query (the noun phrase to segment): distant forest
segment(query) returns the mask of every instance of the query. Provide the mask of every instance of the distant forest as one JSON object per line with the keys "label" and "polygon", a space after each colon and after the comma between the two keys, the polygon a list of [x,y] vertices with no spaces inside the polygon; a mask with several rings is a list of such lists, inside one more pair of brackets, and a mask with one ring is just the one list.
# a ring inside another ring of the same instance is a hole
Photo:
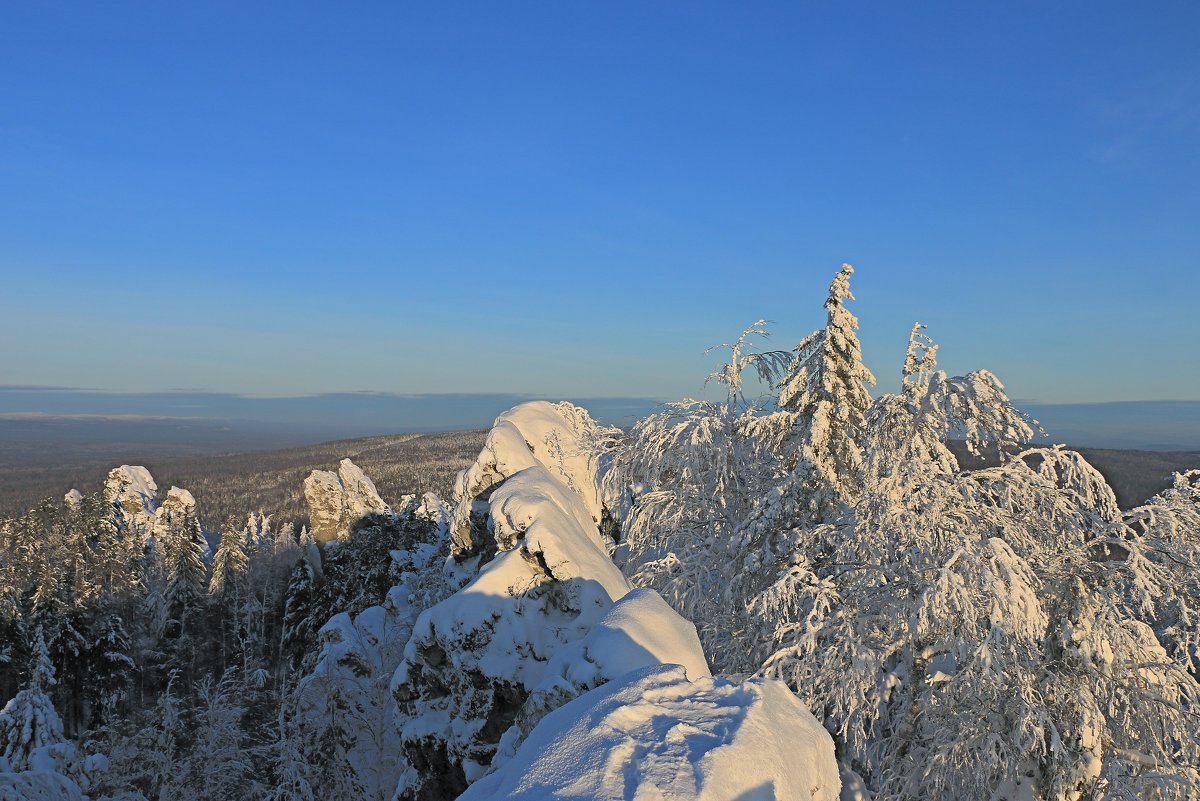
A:
{"label": "distant forest", "polygon": [[[373,478],[384,499],[395,499],[405,494],[433,492],[444,498],[451,498],[455,474],[469,464],[484,442],[486,430],[429,434],[399,434],[335,441],[294,448],[215,455],[169,456],[160,454],[135,463],[147,465],[164,486],[176,485],[189,488],[198,499],[205,526],[215,526],[229,517],[243,518],[255,512],[271,513],[277,522],[292,522],[298,528],[308,520],[300,482],[311,469],[333,467],[340,458],[351,458]],[[1131,508],[1170,486],[1172,474],[1200,463],[1200,452],[1081,448],[1077,449],[1108,479],[1122,508]],[[75,465],[43,466],[0,465],[0,516],[17,515],[44,498],[60,498],[69,488],[97,486],[113,465],[112,460],[94,460]],[[950,446],[964,466],[977,467],[997,462],[996,453],[971,454],[962,440],[950,440]]]}
{"label": "distant forest", "polygon": [[[308,517],[301,486],[304,477],[313,469],[334,467],[341,458],[351,458],[371,475],[384,498],[397,499],[406,494],[435,493],[442,497],[451,497],[455,474],[470,463],[483,443],[486,431],[468,431],[433,434],[403,434],[337,441],[285,449],[215,455],[171,456],[160,454],[134,463],[147,466],[162,485],[187,487],[197,498],[204,526],[216,528],[229,517],[243,519],[251,513],[266,512],[279,522],[293,522],[298,530]],[[111,460],[91,460],[75,465],[41,466],[0,465],[0,517],[19,514],[45,498],[60,499],[68,489],[98,487],[114,464]]]}

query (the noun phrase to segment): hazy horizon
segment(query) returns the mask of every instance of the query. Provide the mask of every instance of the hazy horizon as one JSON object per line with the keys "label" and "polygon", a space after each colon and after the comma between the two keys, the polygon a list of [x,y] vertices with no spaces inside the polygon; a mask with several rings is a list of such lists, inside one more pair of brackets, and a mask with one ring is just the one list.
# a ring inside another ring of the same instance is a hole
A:
{"label": "hazy horizon", "polygon": [[[555,396],[509,393],[444,393],[402,394],[382,392],[325,393],[286,397],[261,397],[192,390],[179,390],[155,393],[121,393],[79,389],[0,386],[0,443],[48,441],[72,437],[98,443],[110,440],[128,442],[142,435],[155,442],[196,444],[208,438],[215,447],[280,447],[334,439],[394,433],[449,431],[489,427],[496,415],[521,402],[533,399],[569,400],[588,409],[597,419],[625,427],[670,399],[643,397],[562,398]],[[1200,401],[1151,400],[1063,404],[1017,399],[1016,406],[1042,423],[1051,441],[1080,446],[1162,450],[1200,450]]]}

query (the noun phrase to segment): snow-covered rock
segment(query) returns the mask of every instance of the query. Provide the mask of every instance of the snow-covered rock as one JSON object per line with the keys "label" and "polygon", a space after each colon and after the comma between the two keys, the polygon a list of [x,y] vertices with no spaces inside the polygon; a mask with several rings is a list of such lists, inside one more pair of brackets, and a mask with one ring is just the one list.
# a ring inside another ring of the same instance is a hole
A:
{"label": "snow-covered rock", "polygon": [[315,470],[304,480],[304,494],[310,510],[310,526],[313,537],[317,543],[329,542],[347,534],[356,522],[371,514],[390,514],[391,510],[378,494],[372,481],[349,459],[342,459],[337,472]]}
{"label": "snow-covered rock", "polygon": [[555,799],[585,799],[598,801],[837,801],[841,785],[831,737],[782,682],[756,679],[739,684],[726,679],[702,677],[691,681],[680,666],[660,666],[640,670],[593,690],[546,716],[508,763],[474,784],[461,796],[461,801],[551,801]]}
{"label": "snow-covered rock", "polygon": [[190,491],[178,487],[172,486],[163,500],[154,513],[154,519],[152,530],[158,532],[186,530],[190,526],[198,526],[197,517],[197,501]]}
{"label": "snow-covered rock", "polygon": [[84,495],[77,489],[73,488],[64,495],[64,503],[67,508],[73,511],[78,509],[84,500]]}
{"label": "snow-covered rock", "polygon": [[[399,781],[398,799],[451,798],[488,770],[502,738],[511,752],[549,709],[630,668],[666,660],[685,663],[696,675],[708,675],[693,627],[653,594],[638,594],[621,610],[613,606],[633,589],[610,559],[609,544],[600,532],[602,460],[590,443],[599,428],[583,410],[571,405],[536,402],[519,406],[500,416],[477,461],[459,476],[448,573],[469,575],[465,587],[420,615],[391,684],[403,717],[402,739],[410,768]],[[556,659],[564,646],[577,645]]]}
{"label": "snow-covered rock", "polygon": [[492,489],[531,466],[543,469],[573,493],[572,512],[582,509],[595,525],[602,521],[602,488],[604,457],[590,442],[602,430],[584,409],[565,402],[556,404],[537,401],[521,404],[497,417],[478,459],[457,477],[455,492],[458,503],[452,525],[453,554],[460,559],[491,546],[491,536],[481,526],[489,514],[488,502]]}
{"label": "snow-covered rock", "polygon": [[104,484],[104,496],[106,501],[113,506],[118,527],[129,533],[147,532],[157,508],[158,486],[148,470],[142,466],[124,465],[111,469]]}
{"label": "snow-covered rock", "polygon": [[513,726],[505,732],[493,761],[493,768],[508,760],[519,745],[549,712],[595,687],[639,669],[659,665],[680,665],[690,680],[710,677],[708,666],[694,625],[679,616],[654,590],[634,589],[616,602],[583,637],[558,649],[547,665],[542,678],[522,707]]}

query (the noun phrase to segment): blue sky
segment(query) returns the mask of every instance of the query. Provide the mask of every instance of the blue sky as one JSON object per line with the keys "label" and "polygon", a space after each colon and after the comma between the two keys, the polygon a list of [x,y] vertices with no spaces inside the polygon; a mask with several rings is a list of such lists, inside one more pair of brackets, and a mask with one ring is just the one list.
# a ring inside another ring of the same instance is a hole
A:
{"label": "blue sky", "polygon": [[354,391],[664,397],[696,394],[715,360],[702,352],[761,316],[775,321],[775,347],[787,347],[821,323],[825,288],[842,261],[853,263],[865,354],[885,390],[893,386],[912,321],[927,322],[951,373],[986,367],[1001,376],[1015,397],[1057,402],[1200,398],[1195,316],[1200,290],[1200,5],[1193,3],[802,4],[596,3],[44,3],[0,6],[0,382],[142,392],[184,388],[265,396]]}

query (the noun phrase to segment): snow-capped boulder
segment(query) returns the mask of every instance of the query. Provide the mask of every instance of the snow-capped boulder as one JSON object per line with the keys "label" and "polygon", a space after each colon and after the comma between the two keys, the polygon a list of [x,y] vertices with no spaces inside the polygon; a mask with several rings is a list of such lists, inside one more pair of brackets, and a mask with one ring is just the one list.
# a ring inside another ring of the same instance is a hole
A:
{"label": "snow-capped boulder", "polygon": [[[458,504],[451,528],[450,574],[474,573],[461,590],[420,615],[391,685],[402,714],[404,751],[411,767],[398,782],[398,799],[451,799],[488,770],[502,737],[510,752],[547,711],[623,670],[665,659],[682,662],[698,675],[708,673],[692,626],[653,595],[637,594],[623,610],[611,611],[633,589],[610,559],[609,544],[599,531],[603,460],[591,443],[599,428],[583,410],[571,405],[538,402],[520,405],[499,417],[477,461],[458,476]],[[573,643],[582,643],[555,661],[557,653]],[[661,643],[650,633],[656,629],[664,634]],[[594,641],[583,642],[595,630]]]}
{"label": "snow-capped boulder", "polygon": [[473,784],[461,797],[461,801],[552,801],[557,798],[595,801],[838,801],[840,785],[832,738],[782,682],[754,679],[739,684],[723,678],[698,677],[691,681],[680,666],[660,666],[639,670],[591,691],[547,715],[507,764]]}
{"label": "snow-capped boulder", "polygon": [[346,535],[359,520],[371,514],[390,514],[391,510],[378,494],[372,481],[349,459],[342,459],[337,472],[315,470],[304,480],[304,494],[310,510],[310,528],[315,541],[322,544]]}

